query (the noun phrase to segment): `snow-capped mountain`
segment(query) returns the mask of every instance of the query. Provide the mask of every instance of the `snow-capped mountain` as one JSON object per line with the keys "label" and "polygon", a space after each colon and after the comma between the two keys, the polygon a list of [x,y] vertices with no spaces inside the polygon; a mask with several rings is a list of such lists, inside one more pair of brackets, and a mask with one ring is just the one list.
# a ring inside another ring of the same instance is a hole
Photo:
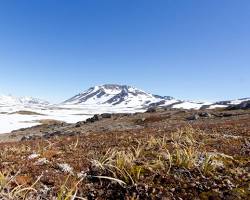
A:
{"label": "snow-capped mountain", "polygon": [[10,106],[11,105],[28,105],[26,106],[31,105],[29,106],[36,105],[43,105],[41,106],[49,105],[49,102],[47,101],[36,98],[30,97],[17,97],[10,95],[0,95],[0,105],[6,105]]}
{"label": "snow-capped mountain", "polygon": [[22,104],[30,105],[28,104],[35,105],[41,105],[43,106],[51,104],[47,101],[40,99],[32,97],[20,97],[19,99]]}
{"label": "snow-capped mountain", "polygon": [[104,85],[92,87],[82,93],[78,94],[62,103],[65,105],[89,105],[102,106],[125,107],[136,107],[134,108],[143,107],[147,107],[152,104],[162,102],[163,104],[170,101],[172,103],[177,102],[173,98],[168,96],[166,97],[151,94],[137,88],[125,85],[109,84]]}
{"label": "snow-capped mountain", "polygon": [[88,107],[92,106],[96,109],[97,108],[109,108],[105,110],[112,112],[114,110],[118,110],[122,108],[131,108],[135,110],[141,109],[142,110],[146,110],[151,107],[164,107],[180,109],[199,109],[203,106],[208,106],[213,103],[206,102],[184,101],[176,99],[170,96],[165,96],[155,95],[134,87],[125,85],[109,84],[105,84],[107,85],[103,85],[92,87],[85,91],[76,95],[69,99],[63,102],[62,105],[69,107],[70,106],[81,106]]}
{"label": "snow-capped mountain", "polygon": [[17,97],[10,95],[0,95],[0,112],[14,112],[20,110],[31,110],[35,108],[43,108],[49,106],[49,102],[35,98],[31,97]]}
{"label": "snow-capped mountain", "polygon": [[231,105],[239,104],[245,101],[249,101],[250,98],[239,99],[235,100],[214,102],[206,102],[183,100],[179,100],[174,98],[170,96],[165,96],[155,95],[134,87],[125,85],[109,84],[97,86],[92,87],[85,91],[76,95],[60,104],[67,107],[80,107],[88,109],[97,110],[104,111],[100,108],[105,108],[106,112],[110,112],[122,110],[122,108],[128,108],[131,110],[138,111],[138,109],[145,110],[151,107],[164,107],[180,109],[198,109],[205,108],[210,109],[227,107]]}
{"label": "snow-capped mountain", "polygon": [[156,95],[149,93],[137,88],[125,85],[109,84],[105,84],[107,85],[103,85],[92,87],[85,91],[76,95],[69,99],[63,102],[62,105],[67,106],[81,106],[88,107],[92,106],[96,108],[109,107],[110,113],[114,110],[118,110],[122,108],[131,108],[135,110],[142,109],[146,110],[151,107],[162,107],[190,109],[199,109],[204,105],[208,106],[213,103],[205,102],[183,101],[174,98],[170,96],[164,96]]}

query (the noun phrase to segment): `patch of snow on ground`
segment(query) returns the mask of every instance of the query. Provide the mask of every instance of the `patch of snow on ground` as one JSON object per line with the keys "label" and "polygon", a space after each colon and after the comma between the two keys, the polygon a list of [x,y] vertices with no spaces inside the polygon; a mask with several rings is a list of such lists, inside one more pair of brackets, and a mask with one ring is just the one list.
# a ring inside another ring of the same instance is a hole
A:
{"label": "patch of snow on ground", "polygon": [[14,115],[4,114],[0,114],[0,133],[7,133],[13,131],[11,130],[16,130],[18,129],[30,127],[35,126],[40,124],[36,122],[33,122],[34,118],[31,117],[33,116],[25,116],[16,114]]}
{"label": "patch of snow on ground", "polygon": [[[4,107],[0,107],[0,133],[8,133],[14,130],[17,130],[22,128],[26,128],[38,125],[40,125],[39,121],[42,120],[47,120],[45,119],[63,121],[69,123],[75,123],[79,121],[83,121],[90,117],[94,114],[89,114],[84,111],[85,110],[79,109],[64,109],[60,108],[50,109],[27,109],[22,107],[8,108]],[[42,115],[26,115],[15,113],[14,112],[22,110],[34,112],[41,114]]]}
{"label": "patch of snow on ground", "polygon": [[224,105],[212,105],[208,108],[210,109],[221,108],[226,108],[228,106]]}
{"label": "patch of snow on ground", "polygon": [[[128,113],[143,112],[147,110],[140,108],[136,108],[131,105],[131,107],[125,106],[119,105],[121,106],[99,105],[62,105],[60,106],[52,106],[45,108],[27,108],[22,106],[6,107],[0,107],[0,133],[8,133],[14,130],[17,130],[22,128],[26,128],[38,125],[40,125],[39,121],[48,119],[53,120],[63,121],[69,123],[75,123],[79,121],[83,121],[91,117],[95,114],[110,113]],[[23,110],[33,112],[40,114],[41,115],[30,114],[32,115],[26,115],[15,113],[15,112]]]}

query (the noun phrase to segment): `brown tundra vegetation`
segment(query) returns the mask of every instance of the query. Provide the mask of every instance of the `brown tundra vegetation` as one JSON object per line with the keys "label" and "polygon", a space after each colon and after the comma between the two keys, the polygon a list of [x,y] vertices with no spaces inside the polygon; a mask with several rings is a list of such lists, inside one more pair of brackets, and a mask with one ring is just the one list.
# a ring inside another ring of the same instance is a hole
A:
{"label": "brown tundra vegetation", "polygon": [[0,193],[0,199],[45,199],[65,200],[82,199],[122,199],[126,200],[145,199],[184,199],[215,199],[249,199],[250,195],[250,110],[226,110],[222,109],[212,110],[169,110],[159,109],[151,112],[131,114],[112,114],[98,115],[85,122],[79,122],[75,124],[68,124],[55,121],[31,128],[18,130],[11,133],[0,136]]}

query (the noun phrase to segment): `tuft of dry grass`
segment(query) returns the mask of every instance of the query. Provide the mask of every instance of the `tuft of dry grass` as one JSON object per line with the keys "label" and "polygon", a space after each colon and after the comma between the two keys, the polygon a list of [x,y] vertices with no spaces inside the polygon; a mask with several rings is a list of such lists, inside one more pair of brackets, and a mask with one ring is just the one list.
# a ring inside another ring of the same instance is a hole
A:
{"label": "tuft of dry grass", "polygon": [[202,134],[200,130],[197,131],[189,126],[182,129],[179,129],[175,132],[171,133],[169,138],[165,135],[162,137],[158,137],[151,136],[148,141],[147,141],[142,144],[142,141],[137,141],[138,145],[136,146],[132,146],[124,150],[116,149],[118,148],[110,149],[97,159],[92,159],[92,165],[106,175],[110,180],[115,179],[123,183],[133,185],[141,181],[146,173],[150,172],[156,174],[164,172],[166,174],[173,173],[173,169],[179,169],[192,170],[196,169],[203,173],[205,176],[212,175],[216,167],[215,162],[216,162],[215,157],[210,155],[202,149],[200,144],[195,139],[195,135]]}
{"label": "tuft of dry grass", "polygon": [[26,184],[26,180],[25,182],[23,177],[22,181],[19,181],[22,179],[18,175],[20,172],[15,173],[17,174],[11,175],[8,173],[4,173],[0,172],[0,198],[4,200],[27,199],[31,199],[35,198],[37,191],[35,188],[35,186],[38,182],[40,180],[41,176],[39,176],[35,182],[31,185],[30,186]]}

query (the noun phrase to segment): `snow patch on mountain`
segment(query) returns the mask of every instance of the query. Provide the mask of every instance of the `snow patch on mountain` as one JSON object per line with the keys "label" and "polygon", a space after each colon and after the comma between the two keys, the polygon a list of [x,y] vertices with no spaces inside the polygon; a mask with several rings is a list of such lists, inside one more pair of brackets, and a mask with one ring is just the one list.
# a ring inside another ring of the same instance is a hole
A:
{"label": "snow patch on mountain", "polygon": [[212,104],[208,102],[201,102],[187,101],[183,101],[185,102],[181,102],[172,106],[172,108],[183,109],[199,109],[203,106],[208,106]]}
{"label": "snow patch on mountain", "polygon": [[250,98],[240,98],[242,99],[228,100],[224,101],[220,101],[213,103],[209,106],[206,108],[210,109],[221,108],[225,108],[229,106],[238,105],[244,102],[250,101]]}

